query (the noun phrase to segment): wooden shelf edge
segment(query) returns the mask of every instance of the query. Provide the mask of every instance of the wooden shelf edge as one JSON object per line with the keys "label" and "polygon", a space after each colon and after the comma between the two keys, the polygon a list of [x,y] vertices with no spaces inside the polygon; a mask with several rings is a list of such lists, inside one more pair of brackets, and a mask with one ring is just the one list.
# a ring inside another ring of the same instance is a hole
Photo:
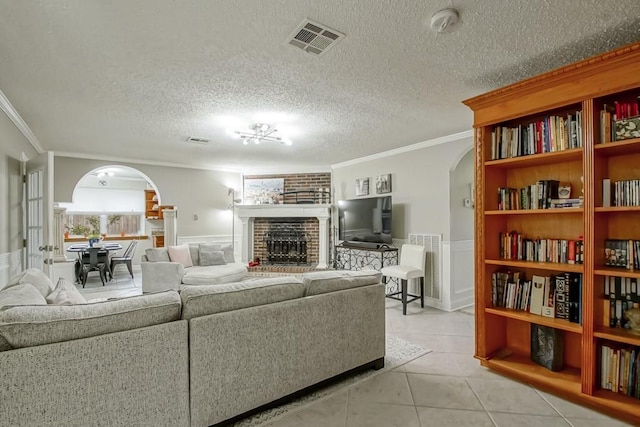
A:
{"label": "wooden shelf edge", "polygon": [[535,262],[494,259],[486,259],[484,264],[523,268],[529,268],[553,271],[562,271],[579,273],[583,273],[583,265],[581,264],[546,263]]}
{"label": "wooden shelf edge", "polygon": [[556,214],[570,214],[581,213],[585,212],[583,208],[551,208],[547,209],[534,209],[522,210],[524,209],[516,210],[492,210],[483,212],[486,215],[523,215]]}
{"label": "wooden shelf edge", "polygon": [[632,334],[626,330],[621,328],[616,328],[604,327],[596,327],[593,335],[598,338],[631,345],[636,346],[640,346],[640,335],[636,335]]}
{"label": "wooden shelf edge", "polygon": [[640,278],[640,271],[636,270],[632,270],[611,268],[598,267],[594,269],[594,275],[607,276],[612,276],[634,278]]}
{"label": "wooden shelf edge", "polygon": [[481,363],[486,366],[492,369],[533,384],[542,384],[549,386],[557,387],[557,389],[573,393],[581,393],[581,375],[580,370],[576,368],[568,367],[558,372],[553,372],[531,361],[528,356],[520,354],[515,353],[503,358],[491,358]]}
{"label": "wooden shelf edge", "polygon": [[491,314],[540,325],[547,326],[573,333],[582,334],[582,326],[579,324],[570,322],[566,320],[554,318],[550,318],[523,311],[501,308],[488,307],[484,309],[485,313]]}
{"label": "wooden shelf edge", "polygon": [[629,212],[640,212],[640,206],[616,206],[614,207],[596,207],[595,206],[594,211],[598,213],[606,213]]}
{"label": "wooden shelf edge", "polygon": [[521,156],[503,159],[493,160],[489,160],[485,162],[485,168],[496,167],[520,167],[550,163],[555,163],[559,161],[576,160],[581,159],[583,152],[583,148],[576,148],[559,151]]}

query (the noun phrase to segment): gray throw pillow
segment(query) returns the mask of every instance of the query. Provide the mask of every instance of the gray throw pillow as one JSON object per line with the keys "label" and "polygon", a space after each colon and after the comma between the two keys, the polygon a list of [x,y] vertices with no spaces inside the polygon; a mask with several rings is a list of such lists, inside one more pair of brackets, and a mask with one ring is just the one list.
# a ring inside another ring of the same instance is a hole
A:
{"label": "gray throw pillow", "polygon": [[167,248],[150,248],[145,250],[145,254],[149,262],[159,262],[164,261],[169,262],[170,260]]}
{"label": "gray throw pillow", "polygon": [[226,245],[225,245],[221,248],[224,253],[224,256],[226,263],[235,263],[233,246],[230,244]]}
{"label": "gray throw pillow", "polygon": [[223,251],[205,251],[201,250],[199,256],[200,254],[200,266],[226,265],[226,263]]}

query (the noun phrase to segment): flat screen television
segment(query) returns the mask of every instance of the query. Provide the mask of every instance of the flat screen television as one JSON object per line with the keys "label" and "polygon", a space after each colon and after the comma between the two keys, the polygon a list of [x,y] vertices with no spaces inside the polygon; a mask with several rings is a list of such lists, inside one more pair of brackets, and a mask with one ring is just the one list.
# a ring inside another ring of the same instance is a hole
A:
{"label": "flat screen television", "polygon": [[367,247],[379,247],[383,245],[388,245],[392,243],[392,200],[391,196],[345,200],[338,201],[338,220],[339,240],[343,240],[343,244]]}

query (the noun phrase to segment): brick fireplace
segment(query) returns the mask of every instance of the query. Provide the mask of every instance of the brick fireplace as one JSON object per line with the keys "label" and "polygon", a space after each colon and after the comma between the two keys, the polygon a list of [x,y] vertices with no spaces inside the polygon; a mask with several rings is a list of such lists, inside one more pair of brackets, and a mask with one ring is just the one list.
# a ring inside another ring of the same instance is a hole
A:
{"label": "brick fireplace", "polygon": [[237,216],[242,222],[242,262],[246,263],[250,260],[258,257],[262,260],[266,259],[266,246],[264,242],[264,237],[270,225],[274,223],[283,224],[290,223],[295,226],[299,226],[308,234],[307,253],[307,263],[316,264],[318,269],[328,269],[329,251],[329,225],[331,213],[331,204],[281,204],[279,205],[241,205],[236,207]]}
{"label": "brick fireplace", "polygon": [[262,264],[276,265],[281,264],[295,264],[302,265],[307,264],[314,265],[318,263],[319,248],[318,244],[319,226],[319,220],[315,218],[255,218],[253,238],[254,243],[253,258],[259,258]]}

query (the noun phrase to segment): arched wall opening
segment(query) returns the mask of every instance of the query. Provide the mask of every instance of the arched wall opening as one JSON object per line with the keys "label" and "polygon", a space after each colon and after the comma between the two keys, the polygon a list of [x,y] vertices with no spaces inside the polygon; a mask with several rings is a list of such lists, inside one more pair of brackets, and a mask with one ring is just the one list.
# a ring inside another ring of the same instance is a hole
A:
{"label": "arched wall opening", "polygon": [[88,172],[76,183],[73,191],[71,203],[59,203],[59,206],[66,209],[64,223],[67,233],[64,238],[84,236],[98,232],[104,237],[113,236],[133,236],[150,235],[154,227],[161,227],[163,224],[156,224],[146,220],[145,212],[152,207],[146,205],[145,190],[151,190],[155,191],[153,203],[161,205],[161,196],[156,185],[146,174],[132,167],[114,164],[97,167]]}

